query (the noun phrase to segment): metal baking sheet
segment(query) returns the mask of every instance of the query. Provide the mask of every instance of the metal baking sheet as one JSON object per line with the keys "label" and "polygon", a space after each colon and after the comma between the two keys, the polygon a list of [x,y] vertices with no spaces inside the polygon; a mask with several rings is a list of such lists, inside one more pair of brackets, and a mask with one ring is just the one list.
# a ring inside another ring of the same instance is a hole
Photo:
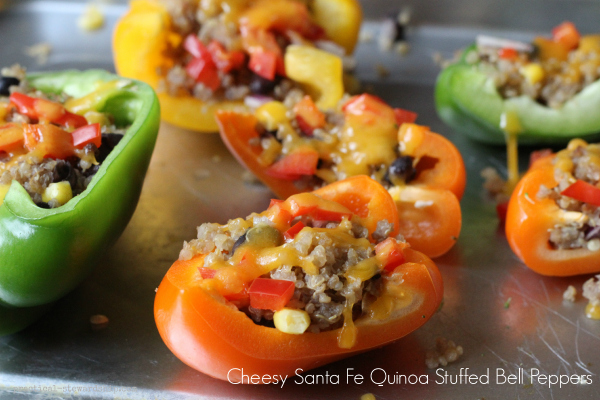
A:
{"label": "metal baking sheet", "polygon": [[[562,293],[571,284],[579,289],[588,277],[552,278],[539,276],[520,263],[510,250],[495,217],[495,207],[482,193],[479,171],[489,165],[503,169],[505,150],[477,144],[449,131],[436,116],[433,103],[433,86],[438,70],[432,55],[451,56],[454,50],[471,42],[479,31],[527,38],[535,31],[547,30],[564,18],[558,14],[564,2],[501,2],[513,8],[522,7],[514,26],[506,25],[504,8],[496,21],[489,13],[498,11],[497,2],[434,1],[410,2],[417,20],[408,33],[411,50],[406,56],[378,51],[376,40],[362,42],[357,51],[358,75],[367,87],[393,105],[419,112],[419,122],[451,138],[462,152],[468,169],[468,186],[462,202],[463,230],[456,246],[437,261],[446,283],[443,308],[421,329],[391,345],[314,370],[300,378],[290,377],[283,387],[268,385],[235,385],[205,376],[184,365],[163,345],[152,319],[154,292],[185,240],[195,237],[195,226],[208,221],[221,223],[266,207],[272,194],[263,186],[244,183],[241,169],[216,135],[202,135],[163,124],[138,207],[126,231],[94,272],[82,285],[60,301],[40,321],[18,334],[0,338],[0,399],[116,398],[139,399],[282,399],[359,399],[362,394],[373,393],[377,399],[405,399],[524,398],[529,399],[600,398],[600,323],[584,317],[585,299],[571,303],[562,301]],[[4,66],[17,61],[32,70],[97,67],[112,70],[110,43],[113,24],[126,9],[124,2],[100,3],[107,20],[104,29],[83,34],[74,23],[85,5],[76,1],[17,1],[5,3],[0,15],[0,60]],[[425,366],[425,354],[440,336],[464,346],[464,356],[443,370],[451,377],[447,381]],[[591,375],[590,384],[529,383],[531,370],[547,375]],[[391,3],[380,1],[367,9],[366,36],[376,37],[380,25],[375,19],[389,10]],[[23,54],[23,47],[48,41],[53,48],[45,65]],[[93,332],[88,319],[95,314],[106,314],[111,321],[105,329]],[[483,375],[489,373],[489,383],[452,383],[464,373]],[[580,14],[584,22],[600,12],[598,3],[580,1],[574,6],[577,11],[587,4],[589,12]],[[523,376],[520,382],[505,382],[496,374]],[[386,78],[376,74],[381,66],[391,72]],[[348,378],[348,374],[364,376],[361,384]],[[523,22],[528,18],[536,21],[529,32]],[[447,3],[460,7],[471,4],[462,14]],[[411,383],[397,382],[402,375],[411,377]],[[480,26],[491,19],[490,28]],[[527,154],[522,154],[523,169]]]}

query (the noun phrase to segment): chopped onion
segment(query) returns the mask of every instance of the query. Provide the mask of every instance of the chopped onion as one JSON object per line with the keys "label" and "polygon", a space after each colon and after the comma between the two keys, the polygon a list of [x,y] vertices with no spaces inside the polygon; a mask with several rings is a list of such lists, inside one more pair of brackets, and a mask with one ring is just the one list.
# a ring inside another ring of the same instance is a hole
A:
{"label": "chopped onion", "polygon": [[253,109],[255,109],[269,102],[275,100],[271,97],[262,95],[249,95],[244,98],[244,104],[249,107]]}
{"label": "chopped onion", "polygon": [[527,43],[506,39],[488,36],[482,35],[478,35],[476,39],[476,43],[478,47],[508,48],[511,48],[518,51],[530,53],[534,50],[532,45]]}

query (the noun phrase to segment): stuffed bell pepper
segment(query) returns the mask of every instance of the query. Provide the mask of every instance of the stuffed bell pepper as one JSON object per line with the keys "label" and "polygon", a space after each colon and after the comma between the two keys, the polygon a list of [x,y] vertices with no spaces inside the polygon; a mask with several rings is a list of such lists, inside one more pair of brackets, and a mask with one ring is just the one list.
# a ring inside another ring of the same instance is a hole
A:
{"label": "stuffed bell pepper", "polygon": [[85,278],[101,256],[123,231],[135,209],[158,132],[159,108],[155,94],[148,85],[96,70],[83,72],[73,71],[26,75],[21,68],[16,66],[1,70],[0,83],[0,335],[20,330],[37,318],[50,304],[70,291]]}
{"label": "stuffed bell pepper", "polygon": [[529,267],[540,274],[555,276],[567,276],[600,272],[600,145],[587,143],[580,139],[573,139],[567,148],[555,154],[551,154],[534,162],[529,170],[518,184],[511,197],[508,208],[506,223],[506,233],[510,246],[520,259]]}
{"label": "stuffed bell pepper", "polygon": [[[356,43],[362,17],[358,0],[277,0],[241,1],[219,0],[209,1],[187,0],[132,0],[130,11],[119,21],[114,32],[113,47],[115,67],[121,75],[145,81],[157,90],[164,120],[178,126],[202,132],[216,132],[218,128],[214,120],[214,111],[222,109],[243,110],[263,95],[283,100],[291,89],[297,88],[308,91],[319,90],[325,85],[323,105],[327,107],[327,91],[342,92],[344,88],[327,85],[328,81],[338,82],[337,77],[330,75],[338,71],[329,64],[345,59],[351,64],[350,56]],[[326,49],[323,59],[297,58],[294,68],[301,71],[299,79],[284,65],[283,58],[289,44],[301,44]]]}
{"label": "stuffed bell pepper", "polygon": [[590,140],[600,137],[600,115],[596,111],[600,106],[600,34],[581,35],[572,23],[566,22],[552,29],[552,37],[535,37],[532,43],[528,43],[485,36],[478,36],[476,44],[464,50],[458,61],[445,68],[438,78],[435,91],[436,107],[441,118],[454,129],[482,142],[497,144],[504,144],[507,115],[513,114],[518,125],[519,141],[524,144],[563,143],[578,137]]}
{"label": "stuffed bell pepper", "polygon": [[394,201],[382,186],[366,176],[356,176],[307,193],[296,194],[283,201],[274,199],[266,211],[230,221],[224,225],[205,223],[198,228],[198,238],[187,243],[159,286],[155,301],[155,319],[162,338],[174,354],[189,366],[218,379],[247,383],[241,375],[292,375],[387,344],[406,335],[424,324],[439,307],[443,293],[442,280],[436,265],[427,257],[396,238],[398,217]]}
{"label": "stuffed bell pepper", "polygon": [[[313,190],[327,184],[356,175],[368,175],[386,187],[396,202],[400,217],[400,232],[414,249],[433,257],[441,256],[454,245],[461,229],[461,213],[459,201],[464,191],[466,178],[464,163],[460,154],[453,144],[441,135],[432,132],[426,127],[414,124],[417,114],[403,109],[394,109],[375,96],[365,94],[357,96],[337,96],[335,109],[325,109],[307,95],[297,92],[283,101],[265,101],[252,114],[221,111],[217,113],[221,136],[231,152],[278,196],[283,199],[295,193]],[[291,45],[287,57],[296,52],[311,50]]]}

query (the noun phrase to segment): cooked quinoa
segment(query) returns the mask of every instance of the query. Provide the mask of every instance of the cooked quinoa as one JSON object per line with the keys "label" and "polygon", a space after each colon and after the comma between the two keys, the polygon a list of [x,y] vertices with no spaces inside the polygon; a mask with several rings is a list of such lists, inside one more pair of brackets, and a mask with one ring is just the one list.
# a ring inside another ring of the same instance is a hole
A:
{"label": "cooked quinoa", "polygon": [[561,210],[565,211],[562,223],[555,226],[549,233],[549,240],[552,246],[561,249],[587,248],[592,251],[600,251],[600,211],[597,206],[579,201],[561,194],[561,193],[578,179],[596,186],[600,183],[600,144],[587,144],[581,140],[575,139],[569,143],[567,149],[558,152],[554,160],[554,175],[557,185],[551,189],[542,185],[537,193],[538,198],[550,198],[554,200]]}
{"label": "cooked quinoa", "polygon": [[444,367],[453,362],[457,361],[463,355],[463,348],[459,344],[458,346],[452,341],[442,337],[437,337],[435,345],[435,350],[431,350],[426,353],[426,364],[429,369],[434,369],[439,367],[440,365]]}
{"label": "cooked quinoa", "polygon": [[[314,37],[304,37],[292,27],[284,31],[280,28],[262,31],[257,34],[258,40],[249,39],[247,44],[244,38],[251,29],[241,28],[244,13],[256,7],[270,7],[269,2],[243,1],[223,4],[216,0],[160,0],[170,14],[174,32],[183,40],[175,43],[165,50],[167,57],[174,60],[173,66],[157,71],[162,78],[159,83],[158,91],[176,95],[187,94],[207,102],[246,100],[248,95],[268,96],[281,101],[285,100],[292,89],[297,91],[301,90],[300,86],[282,76],[279,72],[272,80],[253,72],[249,65],[251,47],[262,46],[277,46],[282,53],[289,44],[305,44],[309,42],[323,50],[341,57],[347,70],[354,66],[352,58],[346,55],[344,48],[329,40],[324,35],[324,30],[316,25],[309,17],[310,1],[305,5],[301,2],[290,0],[290,4],[303,8],[293,23],[301,25],[304,17],[310,20],[305,23],[314,25]],[[220,46],[225,54],[235,54],[237,60],[234,67],[223,67],[217,62],[217,77],[208,80],[210,84],[197,77],[191,75],[188,68],[196,56],[185,49],[184,42],[190,35],[194,36],[214,54],[210,46]],[[278,16],[272,15],[274,21]]]}
{"label": "cooked quinoa", "polygon": [[[350,220],[345,217],[341,222],[319,221],[306,216],[298,217],[291,224],[301,221],[305,227],[292,238],[284,239],[282,235],[267,217],[255,213],[244,219],[240,218],[231,220],[225,225],[206,223],[198,227],[197,239],[185,243],[179,257],[180,260],[188,260],[199,254],[205,254],[204,268],[227,268],[234,255],[244,246],[272,247],[281,252],[291,251],[305,266],[282,262],[263,275],[262,278],[267,278],[294,282],[294,294],[285,307],[305,311],[310,317],[310,324],[306,331],[315,333],[340,328],[344,322],[344,309],[350,303],[352,310],[352,319],[358,318],[362,312],[381,292],[383,281],[381,274],[377,273],[367,279],[349,278],[345,276],[349,269],[375,256],[373,244],[368,241],[369,233],[356,216]],[[272,326],[274,311],[254,308],[248,305],[244,305],[239,308],[257,323]],[[388,221],[383,220],[378,223],[376,231],[372,236],[377,241],[382,241],[388,237],[393,227]],[[315,274],[306,269],[307,264],[315,269]],[[402,280],[400,276],[394,278]]]}
{"label": "cooked quinoa", "polygon": [[[9,186],[13,180],[20,183],[40,208],[54,208],[62,205],[57,201],[51,198],[47,203],[42,200],[43,194],[51,184],[59,182],[68,182],[71,188],[72,196],[76,196],[86,189],[102,162],[119,142],[125,130],[117,127],[110,123],[101,126],[102,138],[102,145],[99,149],[91,143],[80,149],[76,149],[74,155],[66,159],[43,158],[33,152],[28,152],[24,149],[18,149],[10,153],[0,150],[0,188]],[[21,124],[32,124],[37,122],[32,120],[26,115],[19,112],[16,107],[9,106],[9,95],[13,93],[22,93],[35,98],[40,98],[63,104],[69,97],[64,94],[48,94],[31,88],[26,78],[25,69],[17,65],[3,68],[0,73],[0,127],[10,123]],[[103,114],[103,118],[110,119],[110,116]],[[3,195],[0,199],[0,205],[3,199]]]}
{"label": "cooked quinoa", "polygon": [[530,97],[543,105],[553,108],[559,108],[567,101],[600,78],[600,40],[596,34],[582,37],[579,46],[569,51],[564,60],[553,56],[539,48],[546,46],[549,41],[537,37],[533,44],[515,42],[515,51],[509,58],[501,53],[507,48],[501,46],[506,41],[499,39],[497,45],[486,40],[479,43],[475,50],[468,53],[465,59],[492,78],[499,93],[504,98],[512,98],[524,95]]}

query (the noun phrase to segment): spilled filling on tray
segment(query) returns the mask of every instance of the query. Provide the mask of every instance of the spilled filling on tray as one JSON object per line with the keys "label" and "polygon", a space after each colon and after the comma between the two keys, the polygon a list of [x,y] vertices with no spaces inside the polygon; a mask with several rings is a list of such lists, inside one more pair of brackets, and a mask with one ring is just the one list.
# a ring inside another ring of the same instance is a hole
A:
{"label": "spilled filling on tray", "polygon": [[600,78],[600,35],[589,35],[581,36],[573,24],[566,22],[556,27],[552,32],[552,38],[536,37],[531,44],[482,36],[478,37],[476,50],[466,54],[466,61],[473,64],[492,78],[498,91],[503,98],[510,98],[525,95],[548,107],[559,108],[567,101]]}
{"label": "spilled filling on tray", "polygon": [[356,343],[354,321],[364,315],[376,315],[383,319],[393,310],[396,296],[387,290],[402,284],[402,273],[395,268],[404,263],[403,249],[408,245],[404,242],[388,236],[394,227],[387,221],[379,221],[370,241],[368,231],[359,218],[337,203],[326,201],[310,193],[304,193],[287,199],[299,210],[313,210],[295,217],[283,208],[282,202],[274,201],[267,212],[233,220],[224,225],[205,223],[198,228],[198,238],[184,244],[179,260],[189,260],[198,256],[205,256],[200,272],[204,279],[218,280],[220,293],[258,324],[273,327],[287,333],[296,334],[307,332],[317,333],[341,328],[338,340],[340,347],[349,348]]}
{"label": "spilled filling on tray", "polygon": [[249,1],[214,0],[202,1],[188,0],[162,1],[170,14],[174,32],[167,55],[175,63],[167,70],[158,72],[163,78],[158,89],[173,95],[188,94],[205,101],[241,100],[254,95],[266,95],[283,101],[289,93],[300,91],[300,87],[286,77],[283,55],[287,46],[291,44],[313,45],[341,57],[345,57],[345,50],[327,38],[324,29],[314,21],[309,11],[310,3],[292,0],[267,0]]}
{"label": "spilled filling on tray", "polygon": [[[33,89],[28,83],[24,69],[18,66],[1,69],[0,78],[0,205],[14,180],[21,184],[39,207],[46,208],[60,207],[73,197],[84,191],[104,160],[121,139],[124,130],[115,127],[110,115],[90,110],[81,116],[68,110],[78,105],[78,99],[70,99],[66,94],[49,94]],[[111,90],[111,85],[116,88],[116,84],[108,83],[102,90]]]}
{"label": "spilled filling on tray", "polygon": [[549,233],[549,241],[553,247],[562,249],[586,248],[592,251],[600,251],[600,190],[598,186],[600,182],[600,144],[588,144],[580,139],[574,139],[569,144],[567,148],[557,153],[554,160],[554,176],[558,186],[548,188],[542,185],[538,193],[539,198],[552,198],[563,212],[561,216],[561,223],[556,225]]}

